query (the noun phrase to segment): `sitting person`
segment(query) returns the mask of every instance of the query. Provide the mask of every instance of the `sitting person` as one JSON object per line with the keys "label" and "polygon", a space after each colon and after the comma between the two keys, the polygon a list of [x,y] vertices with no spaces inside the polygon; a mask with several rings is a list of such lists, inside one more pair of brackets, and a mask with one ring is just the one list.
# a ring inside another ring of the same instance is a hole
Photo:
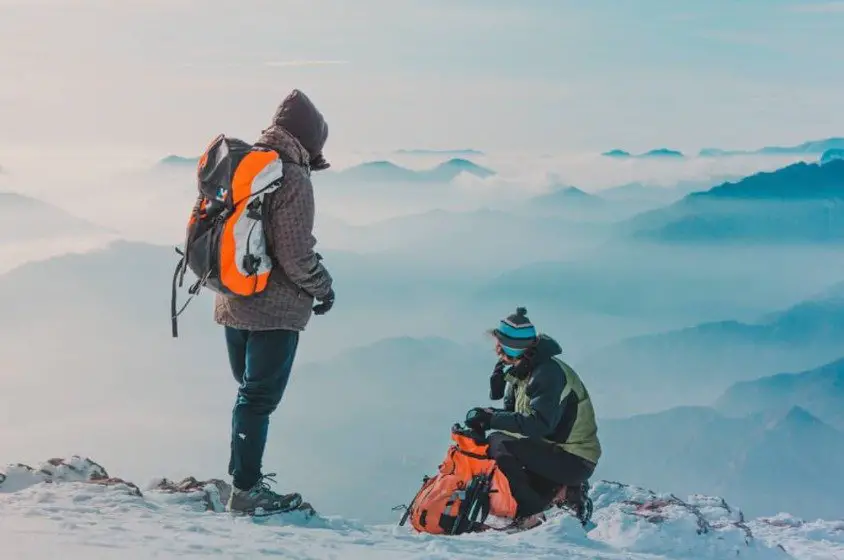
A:
{"label": "sitting person", "polygon": [[467,413],[466,426],[483,436],[489,430],[497,430],[488,436],[489,454],[507,478],[518,506],[516,518],[519,524],[543,522],[542,512],[552,506],[567,503],[573,506],[582,522],[585,496],[582,491],[595,469],[601,454],[594,411],[588,392],[576,372],[558,356],[563,352],[560,345],[548,335],[538,333],[523,308],[518,308],[515,314],[509,316],[490,332],[495,339],[499,360],[490,379],[490,399],[496,400],[504,399],[504,409],[474,408]]}

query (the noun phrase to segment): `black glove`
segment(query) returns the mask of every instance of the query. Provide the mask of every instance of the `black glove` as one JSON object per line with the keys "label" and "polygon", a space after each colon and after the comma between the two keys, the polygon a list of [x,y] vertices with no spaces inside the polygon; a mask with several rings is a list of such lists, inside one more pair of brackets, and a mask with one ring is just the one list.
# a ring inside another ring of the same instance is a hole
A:
{"label": "black glove", "polygon": [[465,422],[466,426],[476,432],[482,434],[489,430],[492,416],[492,413],[482,408],[477,407],[468,411]]}
{"label": "black glove", "polygon": [[323,315],[329,311],[330,311],[334,304],[335,298],[335,294],[332,288],[329,292],[320,302],[320,303],[314,306],[313,309],[314,314],[319,315]]}
{"label": "black glove", "polygon": [[490,378],[490,391],[489,396],[491,400],[499,400],[503,398],[505,394],[506,386],[505,373],[504,371],[505,365],[503,361],[499,360],[496,365]]}

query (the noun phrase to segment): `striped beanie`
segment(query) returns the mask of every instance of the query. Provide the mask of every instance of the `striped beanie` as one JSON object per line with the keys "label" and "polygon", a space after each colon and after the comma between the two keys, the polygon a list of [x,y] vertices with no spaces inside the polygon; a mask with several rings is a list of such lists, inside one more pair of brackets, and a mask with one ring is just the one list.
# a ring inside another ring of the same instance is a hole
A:
{"label": "striped beanie", "polygon": [[503,350],[506,355],[512,358],[518,358],[537,341],[537,333],[536,329],[527,316],[527,310],[523,307],[518,307],[514,313],[501,320],[497,328],[491,330],[490,334],[496,338],[501,345]]}

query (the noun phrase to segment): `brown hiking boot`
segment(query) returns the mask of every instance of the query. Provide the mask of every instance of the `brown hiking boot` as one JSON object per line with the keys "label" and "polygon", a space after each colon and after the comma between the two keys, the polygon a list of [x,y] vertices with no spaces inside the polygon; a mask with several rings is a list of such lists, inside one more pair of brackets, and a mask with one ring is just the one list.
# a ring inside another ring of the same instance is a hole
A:
{"label": "brown hiking boot", "polygon": [[263,516],[290,511],[299,508],[302,504],[302,497],[299,493],[279,494],[272,491],[267,481],[274,481],[271,475],[265,475],[251,488],[244,491],[233,487],[227,508],[231,513],[254,516]]}
{"label": "brown hiking boot", "polygon": [[557,491],[553,497],[550,502],[549,507],[554,507],[561,508],[565,506],[568,500],[569,490],[570,492],[570,487],[566,486],[561,486]]}

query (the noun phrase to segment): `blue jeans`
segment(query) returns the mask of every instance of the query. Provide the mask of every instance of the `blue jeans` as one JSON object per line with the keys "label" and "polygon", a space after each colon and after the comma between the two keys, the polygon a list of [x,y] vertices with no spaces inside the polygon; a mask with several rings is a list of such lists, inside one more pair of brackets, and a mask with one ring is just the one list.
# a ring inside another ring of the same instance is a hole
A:
{"label": "blue jeans", "polygon": [[225,334],[232,373],[239,386],[236,402],[233,409],[230,459],[228,472],[233,478],[233,485],[240,489],[248,489],[255,485],[261,477],[262,460],[266,443],[270,416],[280,402],[288,382],[299,340],[299,332],[284,330],[262,331],[249,331],[225,327]]}

